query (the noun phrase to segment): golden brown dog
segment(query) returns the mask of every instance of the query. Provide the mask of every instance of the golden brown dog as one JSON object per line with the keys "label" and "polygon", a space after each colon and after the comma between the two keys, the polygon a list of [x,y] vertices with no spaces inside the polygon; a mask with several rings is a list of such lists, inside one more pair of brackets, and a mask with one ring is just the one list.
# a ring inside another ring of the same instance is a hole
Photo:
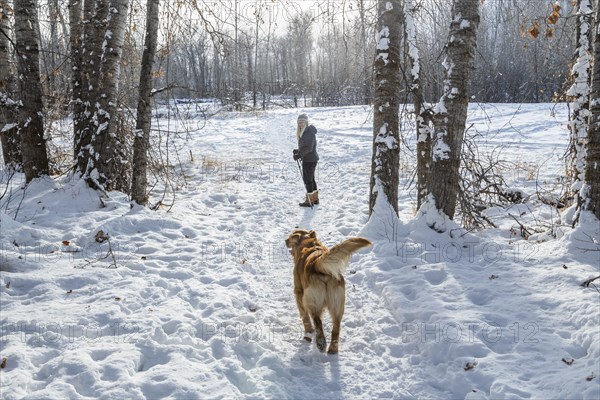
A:
{"label": "golden brown dog", "polygon": [[345,303],[345,281],[342,275],[346,268],[353,253],[360,249],[372,245],[369,240],[362,238],[351,238],[328,249],[318,240],[314,231],[295,229],[285,241],[287,247],[291,249],[294,260],[294,291],[297,305],[305,330],[305,340],[311,341],[312,334],[316,328],[316,345],[320,351],[324,351],[327,343],[323,330],[321,317],[323,310],[327,307],[333,323],[330,346],[327,353],[333,354],[337,353],[341,321],[344,313]]}

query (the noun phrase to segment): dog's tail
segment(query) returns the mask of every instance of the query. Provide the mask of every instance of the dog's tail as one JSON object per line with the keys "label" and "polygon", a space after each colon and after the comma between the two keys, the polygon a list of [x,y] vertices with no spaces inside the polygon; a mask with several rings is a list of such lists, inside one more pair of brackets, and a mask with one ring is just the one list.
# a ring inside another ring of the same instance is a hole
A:
{"label": "dog's tail", "polygon": [[332,247],[329,252],[318,259],[316,263],[316,268],[318,272],[330,275],[339,280],[346,269],[353,253],[361,249],[373,245],[368,239],[357,237],[359,238],[350,238]]}

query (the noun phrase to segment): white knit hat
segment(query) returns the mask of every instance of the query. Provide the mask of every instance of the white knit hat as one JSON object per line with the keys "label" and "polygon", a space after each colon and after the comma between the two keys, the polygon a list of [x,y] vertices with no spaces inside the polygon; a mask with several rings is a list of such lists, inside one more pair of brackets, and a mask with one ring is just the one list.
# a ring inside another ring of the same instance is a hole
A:
{"label": "white knit hat", "polygon": [[297,125],[296,134],[298,140],[301,138],[305,130],[308,125],[308,116],[304,113],[299,115],[297,120],[298,124],[302,122],[306,123],[301,127],[300,125]]}

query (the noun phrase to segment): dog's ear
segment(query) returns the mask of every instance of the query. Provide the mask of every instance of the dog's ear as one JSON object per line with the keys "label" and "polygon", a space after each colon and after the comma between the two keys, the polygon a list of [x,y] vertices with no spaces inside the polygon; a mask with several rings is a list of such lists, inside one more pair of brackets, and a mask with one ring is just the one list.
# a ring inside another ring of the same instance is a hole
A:
{"label": "dog's ear", "polygon": [[312,238],[316,238],[316,232],[314,230],[310,230],[309,233],[309,237]]}

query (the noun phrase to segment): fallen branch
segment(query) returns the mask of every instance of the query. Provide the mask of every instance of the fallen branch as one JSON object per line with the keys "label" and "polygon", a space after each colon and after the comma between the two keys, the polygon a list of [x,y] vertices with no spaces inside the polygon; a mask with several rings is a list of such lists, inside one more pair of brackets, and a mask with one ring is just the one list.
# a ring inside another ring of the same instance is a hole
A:
{"label": "fallen branch", "polygon": [[96,235],[96,242],[100,243],[107,242],[108,244],[108,249],[106,255],[97,259],[93,260],[85,260],[86,263],[84,265],[78,266],[75,268],[83,269],[88,266],[90,266],[96,263],[109,258],[112,260],[111,264],[105,268],[111,269],[115,269],[118,267],[117,260],[115,255],[111,244],[110,237],[102,232],[104,231],[99,231]]}
{"label": "fallen branch", "polygon": [[516,221],[519,225],[521,229],[521,236],[527,240],[532,233],[513,215],[509,213],[508,215]]}
{"label": "fallen branch", "polygon": [[585,287],[589,287],[590,284],[592,284],[592,282],[598,279],[600,279],[600,274],[599,276],[587,280],[582,283],[581,286]]}

